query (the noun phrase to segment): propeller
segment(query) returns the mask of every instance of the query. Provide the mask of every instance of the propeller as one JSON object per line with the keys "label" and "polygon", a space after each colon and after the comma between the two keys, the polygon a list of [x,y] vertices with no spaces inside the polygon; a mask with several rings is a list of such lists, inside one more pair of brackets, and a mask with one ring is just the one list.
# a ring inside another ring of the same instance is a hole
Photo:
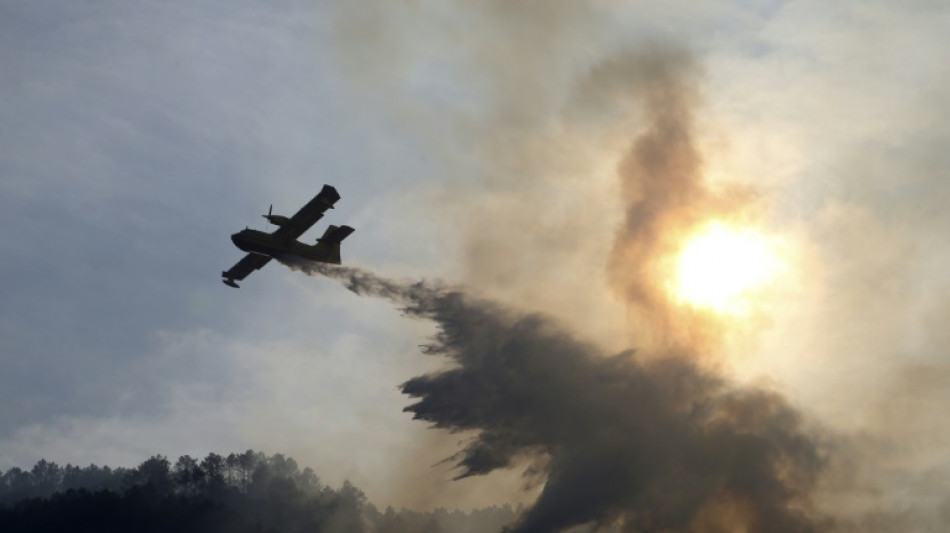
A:
{"label": "propeller", "polygon": [[269,229],[272,213],[273,204],[270,204],[267,215],[262,215],[262,217],[268,220],[268,223],[265,229]]}
{"label": "propeller", "polygon": [[272,203],[269,208],[268,213],[262,216],[267,219],[270,224],[277,226],[281,226],[289,221],[288,217],[280,215],[273,215],[272,211],[273,205]]}

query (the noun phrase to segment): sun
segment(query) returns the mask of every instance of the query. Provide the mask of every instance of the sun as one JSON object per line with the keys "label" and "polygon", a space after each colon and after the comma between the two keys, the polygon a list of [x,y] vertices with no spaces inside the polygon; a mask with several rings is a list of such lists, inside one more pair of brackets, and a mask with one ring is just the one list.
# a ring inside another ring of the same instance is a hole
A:
{"label": "sun", "polygon": [[766,235],[750,228],[733,227],[721,222],[712,222],[702,227],[699,232],[688,240],[675,260],[675,269],[672,287],[673,296],[678,303],[711,310],[724,314],[743,315],[750,311],[750,297],[776,279],[781,271],[781,262],[776,243]]}

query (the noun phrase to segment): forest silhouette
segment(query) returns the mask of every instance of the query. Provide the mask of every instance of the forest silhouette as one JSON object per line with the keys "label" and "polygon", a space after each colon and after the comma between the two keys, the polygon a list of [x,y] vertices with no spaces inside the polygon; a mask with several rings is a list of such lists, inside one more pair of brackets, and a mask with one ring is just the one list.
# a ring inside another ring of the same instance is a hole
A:
{"label": "forest silhouette", "polygon": [[442,532],[465,533],[496,532],[515,519],[522,509],[504,505],[464,512],[441,509],[425,512],[388,508],[383,512],[370,502],[362,491],[348,481],[336,489],[326,486],[311,468],[300,468],[294,459],[278,454],[270,456],[250,450],[225,456],[211,453],[200,461],[185,454],[173,464],[163,455],[155,455],[133,468],[90,465],[81,467],[40,460],[29,470],[13,467],[0,476],[0,531],[7,533],[60,531],[77,532],[136,532],[309,533],[433,533]]}

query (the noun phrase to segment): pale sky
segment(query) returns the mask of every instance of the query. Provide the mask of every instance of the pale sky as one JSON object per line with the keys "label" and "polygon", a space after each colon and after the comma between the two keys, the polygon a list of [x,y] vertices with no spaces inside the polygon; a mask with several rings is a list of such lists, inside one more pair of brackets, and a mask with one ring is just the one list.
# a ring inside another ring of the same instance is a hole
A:
{"label": "pale sky", "polygon": [[240,1],[172,2],[117,0],[0,2],[0,235],[0,469],[39,460],[131,466],[153,454],[198,455],[251,448],[289,454],[335,485],[348,478],[381,505],[480,505],[519,499],[517,473],[452,483],[450,468],[429,466],[453,452],[462,436],[442,436],[409,419],[397,385],[440,364],[417,350],[433,332],[430,324],[410,321],[385,302],[357,297],[333,283],[273,264],[247,278],[238,292],[219,283],[219,274],[242,256],[227,237],[247,225],[263,230],[266,207],[289,216],[328,183],[336,186],[343,198],[303,240],[314,240],[328,222],[358,229],[343,245],[343,259],[388,276],[448,280],[514,305],[547,311],[612,349],[630,343],[603,274],[607,255],[623,212],[616,195],[616,166],[638,130],[641,111],[622,89],[591,90],[599,70],[658,45],[687,50],[698,66],[697,132],[708,178],[755,187],[765,199],[761,227],[793,243],[790,279],[728,348],[726,371],[737,380],[765,383],[783,393],[816,425],[854,448],[853,466],[832,465],[821,489],[848,512],[887,511],[928,532],[950,514],[950,368],[948,352],[950,225],[950,69],[946,49],[950,10],[946,2],[818,1],[616,2],[418,2]]}

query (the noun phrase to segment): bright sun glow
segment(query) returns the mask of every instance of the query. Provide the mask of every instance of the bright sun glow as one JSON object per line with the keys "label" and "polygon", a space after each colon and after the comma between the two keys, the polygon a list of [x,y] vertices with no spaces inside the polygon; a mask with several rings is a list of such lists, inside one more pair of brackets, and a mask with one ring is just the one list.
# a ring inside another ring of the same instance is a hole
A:
{"label": "bright sun glow", "polygon": [[775,245],[768,237],[754,230],[734,228],[721,223],[710,223],[688,241],[676,261],[673,289],[674,295],[679,302],[698,307],[708,308],[721,313],[744,314],[748,311],[750,295],[777,277],[781,264]]}

